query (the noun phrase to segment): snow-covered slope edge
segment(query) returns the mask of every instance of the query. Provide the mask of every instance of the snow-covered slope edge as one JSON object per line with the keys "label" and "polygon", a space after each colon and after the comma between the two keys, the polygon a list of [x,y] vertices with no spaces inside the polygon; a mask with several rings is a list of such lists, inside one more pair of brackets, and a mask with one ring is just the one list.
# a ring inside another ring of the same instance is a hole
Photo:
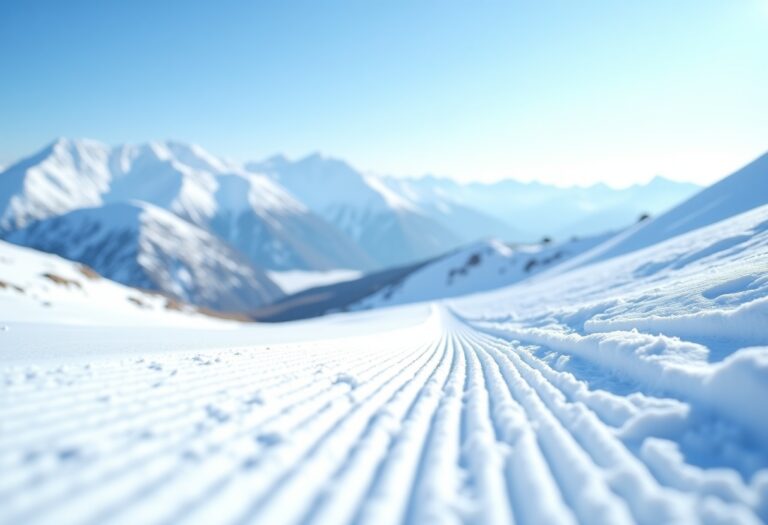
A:
{"label": "snow-covered slope edge", "polygon": [[730,218],[625,255],[563,272],[544,272],[528,280],[484,294],[457,299],[460,311],[468,307],[476,318],[499,319],[493,310],[507,312],[502,316],[508,320],[535,319],[582,333],[637,330],[682,337],[705,343],[711,347],[708,358],[719,360],[736,346],[768,343],[768,324],[762,322],[768,314],[763,310],[768,303],[768,204]]}
{"label": "snow-covered slope edge", "polygon": [[[479,327],[562,354],[593,362],[651,392],[666,392],[719,406],[725,414],[750,427],[760,439],[768,439],[768,426],[749,406],[750,396],[768,394],[768,350],[739,350],[747,345],[768,345],[768,209],[767,205],[636,252],[561,274],[532,280],[486,294],[456,300],[454,307]],[[561,360],[562,368],[571,369],[567,359]],[[498,311],[509,312],[500,317]]]}
{"label": "snow-covered slope edge", "polygon": [[0,323],[39,323],[116,326],[121,325],[164,325],[201,326],[211,328],[226,327],[223,322],[201,314],[193,307],[182,304],[160,295],[125,286],[103,277],[86,266],[46,253],[0,241]]}
{"label": "snow-covered slope edge", "polygon": [[[568,426],[607,467],[638,476],[642,468],[675,490],[691,491],[701,507],[703,521],[723,518],[750,523],[768,518],[768,428],[760,400],[768,398],[768,204],[628,254],[561,273],[545,274],[499,290],[450,300],[451,309],[464,321],[491,338],[476,343],[493,345],[507,356],[507,362],[542,392],[555,392],[548,383],[565,393],[563,399],[578,400],[589,409],[565,411],[563,403],[545,396],[555,414],[570,415]],[[628,502],[636,520],[679,521],[663,514],[649,487],[638,492]],[[616,427],[615,438],[599,429],[600,421]],[[734,505],[743,510],[709,507],[718,501]],[[621,447],[637,450],[636,455],[625,455]],[[613,488],[623,495],[619,484]]]}

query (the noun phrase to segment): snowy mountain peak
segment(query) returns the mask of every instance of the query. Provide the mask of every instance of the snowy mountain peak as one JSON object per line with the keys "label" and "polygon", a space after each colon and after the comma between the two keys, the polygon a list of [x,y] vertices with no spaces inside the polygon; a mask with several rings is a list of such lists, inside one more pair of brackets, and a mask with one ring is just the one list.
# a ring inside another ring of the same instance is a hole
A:
{"label": "snowy mountain peak", "polygon": [[215,156],[197,144],[188,144],[176,141],[165,141],[164,145],[178,161],[195,169],[208,171],[218,173],[222,173],[239,169],[234,165],[229,163]]}
{"label": "snowy mountain peak", "polygon": [[318,153],[314,153],[292,162],[284,158],[274,158],[262,163],[252,163],[248,165],[250,170],[266,174],[289,191],[311,209],[325,216],[336,214],[339,208],[354,205],[363,206],[367,209],[379,210],[388,208],[388,200],[382,193],[382,188],[376,186],[374,180],[357,171],[344,161],[329,157],[325,157]]}
{"label": "snowy mountain peak", "polygon": [[52,153],[70,153],[74,151],[101,150],[106,150],[110,147],[98,140],[86,138],[73,138],[61,136],[52,141],[43,151],[48,151]]}
{"label": "snowy mountain peak", "polygon": [[65,212],[76,207],[98,205],[101,201],[101,194],[107,189],[111,176],[108,166],[110,148],[98,142],[84,139],[75,140],[60,137],[37,153],[20,161],[6,169],[0,176],[0,232],[22,226],[32,221]]}

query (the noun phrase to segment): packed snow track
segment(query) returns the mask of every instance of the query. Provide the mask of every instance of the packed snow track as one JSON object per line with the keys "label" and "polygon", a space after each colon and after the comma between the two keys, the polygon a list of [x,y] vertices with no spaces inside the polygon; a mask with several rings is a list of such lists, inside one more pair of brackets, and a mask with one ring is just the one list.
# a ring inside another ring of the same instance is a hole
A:
{"label": "packed snow track", "polygon": [[667,398],[592,388],[590,379],[601,374],[599,361],[579,368],[585,376],[563,371],[541,356],[541,348],[503,337],[436,304],[424,323],[370,335],[292,343],[77,360],[50,367],[15,364],[4,366],[0,416],[0,521],[5,524],[296,523],[479,523],[645,523],[759,523],[765,516],[768,480],[764,474],[743,482],[746,467],[738,454],[733,465],[694,465],[664,436],[642,438],[654,424],[673,434],[691,412],[718,413],[718,406],[706,407],[706,398]]}

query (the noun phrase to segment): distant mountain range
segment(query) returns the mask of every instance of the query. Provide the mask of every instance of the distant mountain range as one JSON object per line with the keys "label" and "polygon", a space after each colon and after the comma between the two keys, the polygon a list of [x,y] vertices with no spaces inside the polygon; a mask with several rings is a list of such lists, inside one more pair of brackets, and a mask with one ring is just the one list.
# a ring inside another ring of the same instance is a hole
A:
{"label": "distant mountain range", "polygon": [[185,301],[219,310],[248,311],[273,302],[283,295],[266,271],[354,269],[367,272],[424,261],[484,238],[495,237],[509,241],[529,241],[548,235],[558,238],[600,232],[628,226],[643,212],[655,214],[695,193],[698,187],[657,178],[647,185],[618,190],[602,185],[567,189],[508,181],[492,184],[462,184],[433,177],[402,179],[363,173],[343,161],[314,154],[295,161],[278,156],[241,165],[216,157],[198,146],[170,141],[112,147],[95,141],[62,138],[0,172],[0,237],[88,264],[105,276],[125,284],[161,291]]}
{"label": "distant mountain range", "polygon": [[533,182],[529,183],[507,180],[489,184],[479,183],[462,184],[452,180],[428,176],[416,179],[385,179],[390,188],[424,202],[450,201],[458,206],[479,210],[503,224],[514,225],[517,233],[513,238],[501,231],[493,236],[518,241],[536,241],[545,236],[557,238],[598,234],[632,224],[643,214],[655,215],[664,212],[701,189],[698,185],[677,182],[657,176],[646,184],[632,186],[622,189],[615,189],[601,183],[587,187],[573,187],[565,188]]}

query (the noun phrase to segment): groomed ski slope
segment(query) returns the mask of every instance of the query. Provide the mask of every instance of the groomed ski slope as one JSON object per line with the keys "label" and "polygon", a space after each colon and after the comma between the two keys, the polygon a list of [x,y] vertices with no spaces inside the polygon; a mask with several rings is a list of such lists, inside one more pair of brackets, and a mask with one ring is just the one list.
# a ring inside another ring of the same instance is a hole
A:
{"label": "groomed ski slope", "polygon": [[624,256],[563,273],[555,272],[486,294],[280,325],[219,329],[70,327],[13,323],[0,336],[3,363],[0,410],[0,524],[224,524],[465,523],[486,524],[761,523],[768,519],[768,321],[768,207],[763,207]]}
{"label": "groomed ski slope", "polygon": [[[588,387],[589,381],[607,371],[598,360],[577,375],[558,370],[521,343],[509,343],[473,327],[437,304],[421,323],[406,329],[366,336],[265,347],[241,347],[103,358],[48,367],[14,365],[3,372],[0,502],[3,523],[488,523],[760,523],[757,513],[765,517],[768,477],[765,469],[746,481],[736,468],[690,464],[667,435],[679,432],[693,412],[729,414],[729,401],[708,398],[707,389],[749,369],[749,359],[760,359],[765,380],[766,352],[703,368],[693,384],[681,384],[676,396],[658,398],[637,393],[628,396]],[[765,460],[732,449],[729,455],[753,470]],[[738,426],[714,422],[710,431],[738,438]],[[687,391],[688,386],[700,388],[700,396]],[[640,439],[657,431],[661,437]]]}

